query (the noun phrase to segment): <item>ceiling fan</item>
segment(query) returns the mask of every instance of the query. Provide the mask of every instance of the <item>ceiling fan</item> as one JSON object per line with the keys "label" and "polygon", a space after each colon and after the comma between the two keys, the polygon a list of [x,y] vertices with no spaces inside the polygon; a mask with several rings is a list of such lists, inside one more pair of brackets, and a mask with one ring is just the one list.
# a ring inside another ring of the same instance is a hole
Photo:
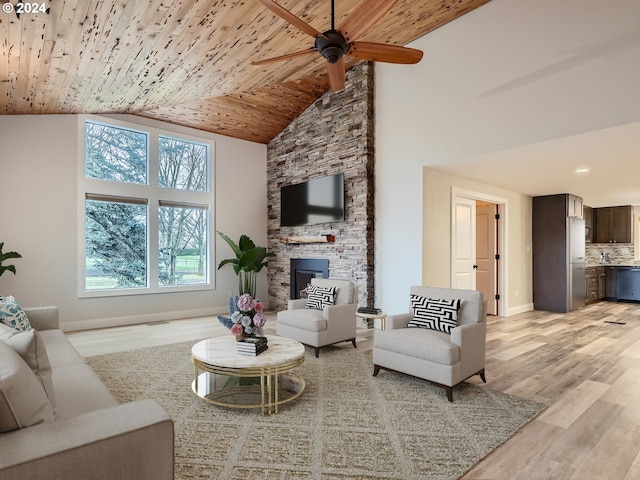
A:
{"label": "ceiling fan", "polygon": [[357,41],[357,39],[385,15],[395,4],[398,0],[364,0],[345,20],[336,30],[335,25],[335,15],[334,0],[331,1],[331,29],[324,32],[320,32],[272,0],[259,0],[263,5],[288,22],[303,32],[315,38],[315,44],[308,49],[258,61],[254,61],[251,65],[260,65],[315,53],[319,53],[326,59],[331,90],[335,92],[343,89],[345,85],[345,75],[344,54],[362,60],[402,64],[411,64],[418,63],[422,58],[423,52],[419,50],[405,47],[378,43]]}

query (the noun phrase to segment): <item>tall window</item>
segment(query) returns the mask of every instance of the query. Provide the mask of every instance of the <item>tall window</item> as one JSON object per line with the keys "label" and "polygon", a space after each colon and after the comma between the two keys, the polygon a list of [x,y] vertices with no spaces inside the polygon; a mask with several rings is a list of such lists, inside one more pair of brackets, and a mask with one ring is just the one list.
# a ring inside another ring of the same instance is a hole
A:
{"label": "tall window", "polygon": [[211,144],[180,137],[151,129],[144,130],[86,120],[84,124],[84,146],[81,182],[84,253],[82,271],[84,295],[116,293],[146,293],[174,289],[192,289],[210,285],[211,260],[209,235],[213,197],[211,190]]}

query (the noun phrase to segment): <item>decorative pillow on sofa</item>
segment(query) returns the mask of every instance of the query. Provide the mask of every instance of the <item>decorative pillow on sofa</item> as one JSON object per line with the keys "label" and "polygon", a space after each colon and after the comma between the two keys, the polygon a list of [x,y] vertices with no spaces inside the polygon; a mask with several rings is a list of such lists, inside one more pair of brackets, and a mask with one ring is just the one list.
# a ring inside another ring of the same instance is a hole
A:
{"label": "decorative pillow on sofa", "polygon": [[0,340],[6,340],[20,332],[16,329],[5,324],[0,322]]}
{"label": "decorative pillow on sofa", "polygon": [[315,285],[309,285],[307,289],[308,293],[307,300],[305,308],[310,309],[316,309],[321,310],[325,307],[334,305],[337,292],[337,287],[322,287]]}
{"label": "decorative pillow on sofa", "polygon": [[51,366],[42,337],[36,330],[32,330],[21,332],[4,341],[16,351],[32,370],[42,385],[44,389],[55,416],[55,411],[56,405],[52,377],[52,371]]}
{"label": "decorative pillow on sofa", "polygon": [[461,303],[461,299],[432,299],[413,294],[411,294],[411,305],[413,312],[414,318],[409,322],[408,327],[426,328],[439,331],[446,333],[450,333],[453,328],[457,326],[458,313]]}
{"label": "decorative pillow on sofa", "polygon": [[0,300],[0,322],[17,329],[24,331],[31,330],[31,326],[27,316],[19,302],[12,296],[4,297]]}
{"label": "decorative pillow on sofa", "polygon": [[11,347],[4,342],[0,342],[0,432],[5,432],[41,423],[54,421],[53,411],[42,385],[26,363]]}

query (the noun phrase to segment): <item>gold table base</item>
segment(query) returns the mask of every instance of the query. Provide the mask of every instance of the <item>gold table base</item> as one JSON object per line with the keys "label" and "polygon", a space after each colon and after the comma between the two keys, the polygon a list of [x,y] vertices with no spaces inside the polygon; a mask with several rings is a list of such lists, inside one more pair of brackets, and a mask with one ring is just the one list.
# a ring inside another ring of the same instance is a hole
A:
{"label": "gold table base", "polygon": [[304,357],[274,365],[262,367],[235,368],[210,365],[192,357],[192,362],[195,368],[195,378],[192,384],[192,389],[196,395],[206,401],[219,406],[234,408],[260,408],[262,415],[270,415],[278,412],[278,406],[296,398],[305,390],[305,381],[301,376],[290,371],[303,363]]}

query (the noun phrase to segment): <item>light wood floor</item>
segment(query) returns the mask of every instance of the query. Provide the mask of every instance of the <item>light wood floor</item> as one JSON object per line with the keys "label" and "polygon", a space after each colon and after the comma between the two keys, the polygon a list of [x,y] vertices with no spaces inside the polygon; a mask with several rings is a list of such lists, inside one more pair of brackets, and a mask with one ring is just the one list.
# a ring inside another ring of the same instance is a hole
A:
{"label": "light wood floor", "polygon": [[[511,480],[516,479],[539,480],[640,480],[640,304],[599,302],[567,315],[544,312],[530,312],[506,318],[492,317],[488,319],[487,348],[487,387],[545,403],[549,408],[465,475],[464,480]],[[214,318],[200,318],[146,325],[69,333],[69,338],[82,355],[86,356],[226,334],[227,330]],[[371,349],[371,330],[358,330],[358,351]],[[481,385],[481,380],[475,376],[468,381]],[[270,315],[269,324],[275,326],[275,318]],[[353,348],[349,343],[343,348]]]}
{"label": "light wood floor", "polygon": [[[568,314],[554,314],[546,312],[530,312],[507,318],[492,317],[488,321],[487,346],[487,387],[545,403],[549,408],[464,476],[465,480],[559,479],[566,480],[640,480],[640,304],[600,302]],[[472,383],[481,383],[479,379],[471,379]]]}
{"label": "light wood floor", "polygon": [[[66,334],[71,342],[81,355],[85,357],[174,343],[197,340],[224,335],[229,335],[229,330],[220,323],[216,317],[201,317],[139,325],[70,332]],[[373,329],[357,329],[357,339],[358,351],[363,352],[371,349],[373,345]],[[272,312],[265,312],[267,320],[267,326],[275,329],[276,321],[276,315]],[[353,348],[350,342],[337,345],[341,348]]]}

